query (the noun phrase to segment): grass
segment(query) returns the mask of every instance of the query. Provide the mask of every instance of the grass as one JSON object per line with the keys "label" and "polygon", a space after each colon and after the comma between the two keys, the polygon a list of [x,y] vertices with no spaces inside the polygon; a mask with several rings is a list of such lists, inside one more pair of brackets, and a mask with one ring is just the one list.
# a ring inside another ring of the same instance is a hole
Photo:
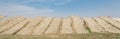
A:
{"label": "grass", "polygon": [[98,33],[92,33],[90,34],[67,34],[53,35],[0,35],[0,39],[120,39],[120,34],[116,34],[108,33],[104,34],[106,33],[102,34]]}

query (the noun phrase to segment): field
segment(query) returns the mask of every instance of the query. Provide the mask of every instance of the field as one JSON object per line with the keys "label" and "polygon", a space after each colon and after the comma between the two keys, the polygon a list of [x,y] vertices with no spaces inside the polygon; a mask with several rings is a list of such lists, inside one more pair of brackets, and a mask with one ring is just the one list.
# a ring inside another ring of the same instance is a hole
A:
{"label": "field", "polygon": [[120,18],[114,18],[106,16],[100,17],[90,17],[88,18],[84,17],[72,16],[65,18],[59,17],[55,18],[57,17],[47,17],[37,16],[33,18],[18,16],[14,17],[0,16],[0,39],[120,39]]}

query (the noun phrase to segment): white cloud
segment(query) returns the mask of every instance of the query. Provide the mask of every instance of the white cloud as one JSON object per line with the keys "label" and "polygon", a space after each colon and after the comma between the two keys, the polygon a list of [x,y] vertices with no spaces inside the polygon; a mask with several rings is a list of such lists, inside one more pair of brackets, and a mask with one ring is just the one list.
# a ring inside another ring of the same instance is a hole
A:
{"label": "white cloud", "polygon": [[49,8],[45,7],[32,7],[25,5],[24,1],[25,2],[27,3],[28,1],[28,3],[37,2],[42,2],[50,4],[59,5],[64,5],[70,2],[70,0],[20,0],[22,1],[18,0],[20,1],[16,0],[5,0],[10,2],[4,2],[0,1],[3,3],[0,3],[0,15],[13,16],[20,16],[18,15],[22,16],[20,15],[25,16],[39,16],[37,15],[42,16],[57,16],[63,15],[65,14],[60,14],[64,12],[60,12],[55,10],[48,7]]}
{"label": "white cloud", "polygon": [[23,4],[27,3],[27,4],[35,2],[44,3],[46,3],[54,5],[65,5],[73,1],[74,0],[5,0],[8,2],[16,3],[20,4],[18,3]]}
{"label": "white cloud", "polygon": [[64,5],[69,3],[73,1],[71,0],[61,0],[61,2],[57,2],[53,4],[55,5]]}
{"label": "white cloud", "polygon": [[55,13],[55,10],[46,8],[39,9],[27,6],[23,5],[9,5],[5,6],[0,6],[0,14],[7,15],[31,15],[44,14]]}
{"label": "white cloud", "polygon": [[25,0],[23,1],[34,2],[53,2],[57,0]]}

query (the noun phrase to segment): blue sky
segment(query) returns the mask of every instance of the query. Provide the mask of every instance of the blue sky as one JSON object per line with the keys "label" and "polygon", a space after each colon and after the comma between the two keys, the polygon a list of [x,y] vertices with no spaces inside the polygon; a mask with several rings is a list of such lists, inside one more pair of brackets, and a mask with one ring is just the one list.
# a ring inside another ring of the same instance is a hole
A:
{"label": "blue sky", "polygon": [[120,0],[0,0],[0,15],[13,16],[52,16],[59,17],[74,16],[78,16],[87,17],[102,16],[107,16],[116,17],[120,17]]}

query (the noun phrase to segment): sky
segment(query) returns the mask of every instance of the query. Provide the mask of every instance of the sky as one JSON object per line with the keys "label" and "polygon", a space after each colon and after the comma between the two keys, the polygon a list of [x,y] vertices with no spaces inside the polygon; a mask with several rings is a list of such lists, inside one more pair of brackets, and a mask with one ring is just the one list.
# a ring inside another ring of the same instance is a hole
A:
{"label": "sky", "polygon": [[61,17],[74,16],[87,17],[91,17],[104,16],[119,17],[120,17],[120,0],[0,0],[0,15],[11,16],[29,16],[27,17],[36,16],[46,16]]}

